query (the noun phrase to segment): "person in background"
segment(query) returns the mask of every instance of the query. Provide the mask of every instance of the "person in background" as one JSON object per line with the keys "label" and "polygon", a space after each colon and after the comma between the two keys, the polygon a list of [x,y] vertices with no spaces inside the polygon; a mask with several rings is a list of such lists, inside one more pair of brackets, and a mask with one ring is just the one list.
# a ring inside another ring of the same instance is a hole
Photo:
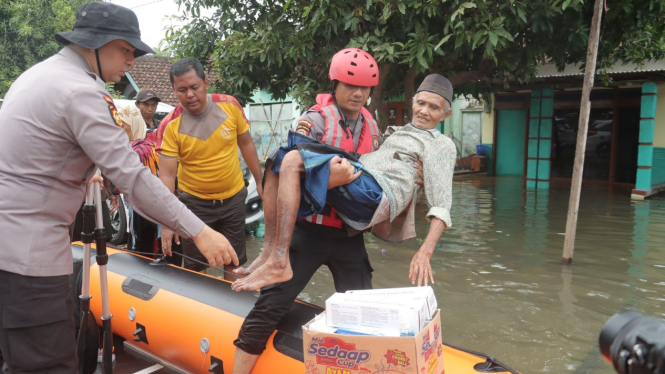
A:
{"label": "person in background", "polygon": [[[144,139],[146,135],[146,126],[142,115],[137,108],[127,106],[118,109],[118,113],[133,150],[139,157],[143,165],[149,169],[153,175],[159,177],[159,165],[154,143]],[[131,241],[128,245],[129,249],[140,252],[144,252],[158,253],[158,248],[156,241],[158,232],[157,225],[141,216],[138,212],[134,211],[128,203],[126,203],[130,214],[130,225]]]}
{"label": "person in background", "polygon": [[[257,192],[262,195],[260,184],[262,178],[255,146],[249,130],[249,124],[239,103],[232,95],[208,94],[208,80],[199,61],[190,57],[173,63],[169,73],[173,90],[181,105],[181,111],[166,124],[161,145],[160,164],[160,178],[170,191],[175,192],[176,175],[178,185],[177,194],[179,199],[202,220],[228,238],[236,252],[241,265],[246,262],[245,233],[245,203],[247,192],[238,156],[239,149],[257,184]],[[196,271],[204,271],[206,266],[200,263],[204,258],[194,242],[186,239],[182,241],[183,251],[186,256],[184,267]],[[162,227],[161,237],[162,249],[165,255],[171,256],[171,244],[174,234],[170,229]],[[227,272],[236,268],[225,266]]]}
{"label": "person in background", "polygon": [[138,92],[135,104],[140,111],[141,115],[144,120],[146,125],[149,132],[155,131],[160,125],[160,121],[154,117],[158,104],[161,100],[153,90],[147,89],[143,89]]}
{"label": "person in background", "polygon": [[128,137],[130,144],[137,140],[144,140],[146,136],[147,132],[146,124],[139,110],[130,106],[125,106],[123,107],[118,107],[118,113],[123,127]]}
{"label": "person in background", "polygon": [[84,197],[86,185],[98,168],[122,190],[126,191],[135,209],[151,219],[186,237],[192,237],[211,265],[238,263],[237,257],[226,238],[206,225],[174,197],[140,162],[129,146],[113,101],[105,87],[105,82],[118,82],[135,63],[135,58],[154,51],[141,41],[138,20],[133,11],[111,3],[91,2],[79,7],[73,31],[56,33],[56,40],[66,46],[61,51],[27,70],[8,89],[0,115],[0,184],[0,270],[0,351],[4,360],[3,373],[33,373],[70,374],[78,372],[72,291],[69,279],[73,266],[69,227]]}

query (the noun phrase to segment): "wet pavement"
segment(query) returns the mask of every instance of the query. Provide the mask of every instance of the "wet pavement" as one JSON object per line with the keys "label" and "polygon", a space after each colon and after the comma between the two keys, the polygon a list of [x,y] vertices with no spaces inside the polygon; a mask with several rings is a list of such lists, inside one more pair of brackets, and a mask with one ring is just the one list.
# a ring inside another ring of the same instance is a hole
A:
{"label": "wet pavement", "polygon": [[[490,354],[522,373],[614,373],[612,367],[600,358],[598,338],[602,327],[609,317],[626,308],[665,319],[665,198],[656,198],[642,202],[630,201],[630,188],[592,184],[583,186],[573,266],[561,265],[570,184],[553,182],[550,191],[523,191],[521,178],[491,178],[475,175],[454,180],[453,227],[443,233],[431,262],[435,275],[434,289],[442,312],[443,339],[448,343]],[[373,284],[375,288],[408,286],[408,266],[422,239],[414,239],[398,244],[386,243],[366,234],[366,242],[374,272]],[[323,267],[300,296],[304,300],[321,306],[334,291],[330,272]],[[426,205],[419,204],[417,210],[417,230],[419,238],[424,238],[427,232]],[[250,261],[258,255],[263,240],[248,236],[248,250]]]}

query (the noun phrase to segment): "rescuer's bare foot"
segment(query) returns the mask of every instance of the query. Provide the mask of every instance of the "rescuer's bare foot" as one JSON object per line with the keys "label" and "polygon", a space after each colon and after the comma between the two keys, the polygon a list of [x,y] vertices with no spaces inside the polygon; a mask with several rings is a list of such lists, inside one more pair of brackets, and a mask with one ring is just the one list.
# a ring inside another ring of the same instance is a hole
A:
{"label": "rescuer's bare foot", "polygon": [[257,269],[265,263],[268,259],[271,251],[265,247],[260,254],[249,266],[245,267],[240,267],[234,270],[234,273],[240,276],[246,277]]}
{"label": "rescuer's bare foot", "polygon": [[287,257],[286,261],[275,261],[274,259],[270,259],[247,276],[234,282],[231,287],[236,291],[254,291],[269,285],[285,282],[291,279],[293,275],[291,267]]}

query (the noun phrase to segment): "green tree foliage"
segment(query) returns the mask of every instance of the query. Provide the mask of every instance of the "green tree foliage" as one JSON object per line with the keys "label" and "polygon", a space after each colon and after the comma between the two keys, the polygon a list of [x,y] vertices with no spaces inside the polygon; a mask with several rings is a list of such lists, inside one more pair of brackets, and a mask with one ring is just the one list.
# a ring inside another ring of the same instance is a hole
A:
{"label": "green tree foliage", "polygon": [[111,82],[106,82],[105,87],[107,91],[111,94],[112,98],[117,99],[125,99],[124,93],[120,91],[115,89],[115,83]]}
{"label": "green tree foliage", "polygon": [[[222,80],[220,89],[246,100],[255,88],[265,89],[278,99],[288,94],[305,106],[312,104],[316,93],[328,91],[327,71],[329,61],[335,52],[347,46],[360,47],[371,52],[380,64],[381,82],[372,95],[371,109],[378,109],[380,119],[387,119],[384,99],[402,93],[408,98],[412,97],[416,85],[427,74],[435,72],[448,76],[459,92],[473,93],[482,92],[489,93],[513,84],[531,82],[538,66],[544,63],[555,63],[561,68],[568,63],[584,62],[593,7],[593,0],[361,0],[176,0],[191,20],[186,26],[167,31],[167,42],[178,57],[191,56],[210,64]],[[646,59],[662,59],[665,51],[663,28],[665,0],[608,0],[609,11],[604,14],[598,67],[601,71],[619,60],[641,62]],[[201,8],[217,7],[212,17],[201,17]]]}
{"label": "green tree foliage", "polygon": [[80,5],[90,0],[0,0],[0,98],[4,95],[17,77],[28,68],[54,54],[62,47],[53,37],[56,32],[71,30],[76,20],[76,11]]}

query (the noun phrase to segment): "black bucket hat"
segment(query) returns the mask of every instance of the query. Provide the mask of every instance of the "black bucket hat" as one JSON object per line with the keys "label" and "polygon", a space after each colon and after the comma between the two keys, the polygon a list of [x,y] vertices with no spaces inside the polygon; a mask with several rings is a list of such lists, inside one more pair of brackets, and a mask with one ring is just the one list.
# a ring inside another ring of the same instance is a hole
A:
{"label": "black bucket hat", "polygon": [[134,55],[136,57],[155,52],[149,46],[140,40],[140,33],[138,20],[134,12],[127,8],[106,2],[90,2],[80,6],[77,12],[77,19],[72,31],[56,33],[55,38],[58,42],[66,45],[73,43],[89,49],[97,49],[114,40],[120,39],[126,41],[135,48]]}

